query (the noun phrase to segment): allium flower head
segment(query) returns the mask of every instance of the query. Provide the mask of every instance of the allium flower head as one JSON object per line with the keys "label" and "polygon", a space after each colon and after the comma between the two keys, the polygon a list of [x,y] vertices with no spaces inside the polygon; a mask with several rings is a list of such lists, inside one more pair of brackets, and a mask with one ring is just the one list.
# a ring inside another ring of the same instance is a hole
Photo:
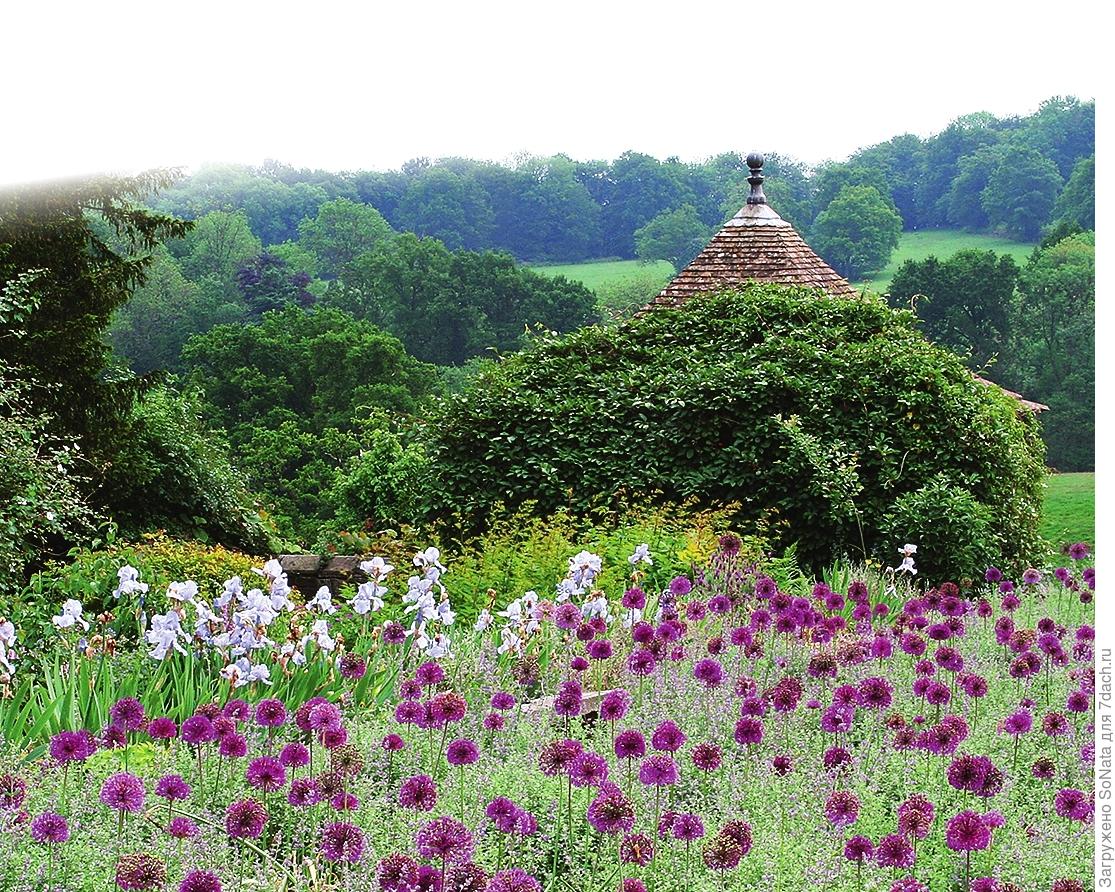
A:
{"label": "allium flower head", "polygon": [[171,820],[168,827],[168,833],[172,838],[179,839],[193,838],[199,833],[199,829],[194,821],[189,818],[182,816],[178,816]]}
{"label": "allium flower head", "polygon": [[449,764],[458,767],[471,765],[477,762],[480,754],[479,749],[475,742],[467,738],[460,738],[450,742],[446,749],[446,758]]}
{"label": "allium flower head", "polygon": [[222,892],[222,887],[218,877],[213,872],[202,870],[194,870],[187,873],[178,888],[178,892]]}
{"label": "allium flower head", "polygon": [[287,796],[288,803],[297,808],[302,808],[314,805],[321,801],[321,797],[317,782],[314,778],[303,777],[295,779],[292,783]]}
{"label": "allium flower head", "polygon": [[640,765],[639,772],[639,780],[645,786],[670,786],[677,783],[679,775],[676,762],[669,755],[658,754],[647,757]]}
{"label": "allium flower head", "polygon": [[654,854],[654,844],[650,837],[642,833],[626,834],[620,844],[620,862],[626,864],[633,864],[643,868],[650,863]]}
{"label": "allium flower head", "polygon": [[825,806],[825,814],[828,821],[836,827],[841,828],[849,826],[857,820],[860,808],[860,802],[853,792],[845,790],[837,790],[830,795]]}
{"label": "allium flower head", "polygon": [[149,890],[161,889],[165,883],[167,874],[166,865],[156,857],[147,853],[124,854],[118,858],[115,871],[115,881],[118,888],[124,890],[134,890],[134,892],[149,892]]}
{"label": "allium flower head", "polygon": [[982,851],[990,845],[991,839],[991,833],[980,815],[970,810],[965,810],[956,815],[949,820],[946,827],[946,844],[949,849],[959,852]]}
{"label": "allium flower head", "polygon": [[297,742],[288,743],[280,752],[279,759],[280,764],[287,768],[296,768],[305,766],[309,764],[309,750],[304,744]]}
{"label": "allium flower head", "polygon": [[231,803],[226,810],[225,828],[229,838],[258,838],[261,834],[268,818],[267,812],[261,804],[253,799],[247,799]]}
{"label": "allium flower head", "polygon": [[[610,834],[625,833],[631,830],[635,819],[634,806],[619,789],[607,789],[600,792],[590,804],[587,813],[587,820],[597,832]],[[650,757],[654,758],[669,758],[667,757]]]}
{"label": "allium flower head", "polygon": [[246,778],[248,785],[264,792],[274,792],[286,785],[286,771],[278,759],[268,756],[261,756],[251,761],[246,772]]}
{"label": "allium flower head", "polygon": [[876,863],[881,867],[904,868],[912,867],[914,860],[914,851],[909,841],[902,835],[896,833],[887,835],[881,838],[875,850]]}
{"label": "allium flower head", "polygon": [[1078,789],[1070,788],[1063,788],[1056,793],[1054,801],[1055,810],[1058,815],[1067,819],[1085,822],[1092,818],[1093,806],[1091,799]]}
{"label": "allium flower head", "polygon": [[673,837],[678,840],[689,842],[702,838],[705,833],[705,828],[699,816],[691,813],[682,813],[677,816],[673,824],[672,831]]}
{"label": "allium flower head", "polygon": [[429,775],[422,774],[413,776],[404,781],[400,788],[399,801],[403,807],[418,810],[429,811],[433,809],[437,800],[437,792],[435,783]]}
{"label": "allium flower head", "polygon": [[717,688],[724,680],[724,670],[719,661],[711,658],[703,658],[696,663],[693,670],[694,677],[706,688]]}
{"label": "allium flower head", "polygon": [[182,801],[189,798],[191,791],[191,786],[179,775],[174,774],[161,777],[156,783],[155,794],[161,798],[171,801]]}
{"label": "allium flower head", "polygon": [[599,787],[608,778],[608,766],[606,760],[597,754],[589,751],[584,751],[577,755],[569,767],[569,775],[571,783],[578,787]]}
{"label": "allium flower head", "polygon": [[615,736],[614,751],[617,758],[624,759],[642,758],[646,751],[646,744],[645,739],[639,731],[632,729],[626,729]]}
{"label": "allium flower head", "polygon": [[630,695],[624,689],[617,689],[607,693],[602,699],[600,705],[600,718],[606,721],[617,721],[625,717],[630,706]]}
{"label": "allium flower head", "polygon": [[720,747],[711,743],[703,742],[696,745],[692,750],[691,757],[695,766],[703,771],[709,772],[717,770],[722,762],[722,751]]}
{"label": "allium flower head", "polygon": [[269,728],[277,728],[286,723],[288,716],[286,707],[280,700],[273,698],[268,698],[260,701],[256,706],[255,717],[257,724]]}
{"label": "allium flower head", "polygon": [[167,740],[174,739],[178,733],[178,729],[176,724],[171,718],[163,716],[153,719],[148,723],[147,732],[149,736],[152,740]]}
{"label": "allium flower head", "polygon": [[204,715],[194,715],[184,721],[181,727],[181,740],[190,745],[199,745],[213,742],[216,738],[216,731],[211,720]]}
{"label": "allium flower head", "polygon": [[541,886],[537,879],[520,868],[510,868],[496,873],[490,880],[485,892],[541,892]]}
{"label": "allium flower head", "polygon": [[868,837],[861,835],[856,835],[848,839],[844,847],[844,858],[850,861],[860,863],[871,859],[874,853],[874,844]]}
{"label": "allium flower head", "polygon": [[52,845],[64,843],[69,839],[69,828],[66,820],[62,815],[51,812],[44,812],[34,818],[31,822],[31,835],[36,842],[47,845]]}
{"label": "allium flower head", "polygon": [[51,757],[59,762],[83,761],[92,755],[89,738],[83,733],[71,731],[62,731],[52,737],[49,748]]}
{"label": "allium flower head", "polygon": [[658,725],[652,735],[651,742],[652,747],[657,750],[671,753],[676,751],[682,747],[686,740],[686,736],[676,723],[668,719]]}
{"label": "allium flower head", "polygon": [[359,860],[363,852],[365,841],[363,832],[357,827],[346,822],[335,822],[325,825],[322,830],[319,850],[326,859],[335,862],[343,861],[353,863]]}
{"label": "allium flower head", "polygon": [[452,817],[443,816],[429,822],[420,828],[416,836],[416,848],[424,858],[446,862],[469,862],[473,852],[473,840],[472,835],[466,826]]}
{"label": "allium flower head", "polygon": [[145,799],[146,791],[144,783],[141,779],[127,772],[120,772],[109,776],[104,782],[100,792],[100,801],[110,808],[118,811],[135,813],[142,810]]}
{"label": "allium flower head", "polygon": [[109,713],[112,723],[128,731],[138,730],[143,725],[145,718],[145,712],[141,703],[136,698],[126,697],[119,700],[110,707]]}

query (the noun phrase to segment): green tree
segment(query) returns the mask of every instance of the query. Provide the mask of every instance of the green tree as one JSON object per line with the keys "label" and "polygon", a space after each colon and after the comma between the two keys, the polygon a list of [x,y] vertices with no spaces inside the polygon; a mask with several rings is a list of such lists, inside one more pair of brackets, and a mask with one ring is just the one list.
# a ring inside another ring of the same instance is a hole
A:
{"label": "green tree", "polygon": [[810,183],[812,191],[812,220],[815,221],[823,211],[829,207],[843,189],[849,186],[869,186],[875,188],[897,214],[897,209],[889,196],[890,190],[884,170],[879,165],[848,162],[844,163],[827,163],[820,166],[814,175]]}
{"label": "green tree", "polygon": [[[1001,138],[999,123],[991,113],[981,112],[963,116],[953,121],[942,131],[924,142],[924,167],[919,179],[917,191],[918,221],[923,227],[939,227],[950,223],[949,208],[953,182],[962,158],[972,155],[982,148],[997,144]],[[978,193],[986,183],[985,179],[973,193],[976,208],[983,214],[978,205]]]}
{"label": "green tree", "polygon": [[1053,219],[1070,221],[1085,230],[1095,230],[1095,155],[1077,160],[1065,186],[1058,198],[1053,211]]}
{"label": "green tree", "polygon": [[712,235],[709,229],[702,221],[695,207],[689,203],[675,210],[663,212],[635,232],[636,257],[645,261],[664,259],[672,263],[677,270],[681,270],[701,251]]}
{"label": "green tree", "polygon": [[680,175],[681,171],[677,165],[666,164],[648,155],[628,151],[611,164],[607,178],[602,217],[603,247],[606,256],[635,257],[634,233],[662,212],[696,202],[696,197]]}
{"label": "green tree", "polygon": [[819,252],[838,272],[848,277],[856,278],[885,266],[898,242],[902,227],[902,220],[892,204],[873,185],[844,186],[834,199],[817,218],[813,227],[813,245]]}
{"label": "green tree", "polygon": [[924,261],[906,260],[891,282],[889,298],[894,306],[908,307],[917,294],[925,298],[913,302],[928,338],[965,356],[970,356],[970,367],[979,371],[994,357],[1008,348],[1013,297],[1019,269],[1011,256],[971,249],[959,251],[942,262],[932,255]]}
{"label": "green tree", "polygon": [[336,278],[345,266],[361,254],[368,252],[394,236],[394,231],[384,218],[375,208],[345,199],[339,199],[322,204],[315,218],[303,220],[299,227],[299,245],[313,253],[318,259],[317,274],[329,278]]}
{"label": "green tree", "polygon": [[983,147],[959,160],[957,172],[949,188],[946,213],[948,223],[974,231],[986,229],[989,223],[981,196],[993,173],[999,168],[1005,150],[1001,145]]}
{"label": "green tree", "polygon": [[1078,233],[1036,252],[1021,273],[1019,284],[1020,297],[1015,324],[1014,354],[1012,385],[1051,407],[1042,417],[1050,464],[1062,470],[1087,470],[1094,467],[1095,349],[1095,233]]}
{"label": "green tree", "polygon": [[182,255],[181,262],[182,270],[189,279],[196,281],[208,276],[213,277],[232,297],[235,293],[235,278],[242,264],[254,257],[258,256],[262,249],[261,241],[251,230],[246,216],[241,212],[213,211],[199,218],[181,246],[174,246]]}
{"label": "green tree", "polygon": [[1004,150],[998,164],[979,197],[990,226],[1003,228],[1006,232],[1021,239],[1034,240],[1038,238],[1042,228],[1049,220],[1063,181],[1054,163],[1033,149],[1011,145]]}
{"label": "green tree", "polygon": [[397,212],[399,227],[422,236],[431,236],[440,240],[450,249],[478,249],[490,246],[494,222],[494,217],[487,193],[473,175],[462,175],[437,166],[424,172],[412,181],[399,203]]}

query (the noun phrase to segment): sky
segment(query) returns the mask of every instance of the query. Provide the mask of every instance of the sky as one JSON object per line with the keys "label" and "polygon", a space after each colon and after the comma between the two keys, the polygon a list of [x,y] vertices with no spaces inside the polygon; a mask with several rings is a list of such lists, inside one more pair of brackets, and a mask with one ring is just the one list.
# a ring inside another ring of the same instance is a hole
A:
{"label": "sky", "polygon": [[509,162],[516,154],[567,154],[576,159],[612,159],[628,149],[691,161],[725,151],[779,151],[815,165],[907,131],[926,137],[965,112],[1026,115],[1053,94],[1095,98],[1099,28],[1088,28],[1090,4],[936,3],[900,13],[898,3],[650,3],[568,0],[562,3],[342,3],[325,0],[285,8],[280,2],[194,0],[189,4],[42,1],[11,4],[0,16],[0,30],[8,34],[0,64],[6,134],[0,134],[0,182],[11,183],[98,172],[177,166],[190,170],[207,161],[257,164],[267,159],[328,170],[394,169],[410,158],[454,156]]}

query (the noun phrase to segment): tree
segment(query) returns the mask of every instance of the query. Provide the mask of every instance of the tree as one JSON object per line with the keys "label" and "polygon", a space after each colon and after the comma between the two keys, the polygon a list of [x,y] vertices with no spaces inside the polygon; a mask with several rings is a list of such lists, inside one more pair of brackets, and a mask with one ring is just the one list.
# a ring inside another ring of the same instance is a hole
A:
{"label": "tree", "polygon": [[889,296],[893,306],[908,307],[917,294],[925,299],[913,301],[927,338],[970,358],[970,367],[979,371],[995,356],[1008,348],[1013,297],[1019,270],[1012,257],[990,251],[962,250],[942,262],[932,255],[924,261],[906,260],[900,268],[891,283]]}
{"label": "tree", "polygon": [[170,172],[154,171],[131,177],[101,177],[0,190],[0,290],[21,277],[28,277],[37,305],[19,325],[25,333],[21,338],[0,338],[0,361],[27,384],[27,396],[35,415],[51,417],[51,433],[68,440],[78,440],[95,464],[107,461],[131,400],[132,386],[107,377],[110,349],[103,335],[114,313],[129,299],[132,289],[146,280],[154,251],[163,239],[185,237],[191,224],[141,208],[137,204],[174,181]]}
{"label": "tree", "polygon": [[844,186],[834,199],[818,217],[813,226],[813,244],[822,256],[842,275],[856,278],[885,266],[898,242],[902,227],[902,220],[890,202],[873,186]]}
{"label": "tree", "polygon": [[692,191],[682,180],[677,165],[667,165],[648,155],[627,151],[611,165],[607,203],[603,206],[602,223],[605,255],[629,258],[635,256],[634,232],[659,214],[687,203],[692,204],[697,200]]}
{"label": "tree", "polygon": [[1079,159],[1074,166],[1071,174],[1054,207],[1053,217],[1058,220],[1067,220],[1086,230],[1095,230],[1095,155]]}
{"label": "tree", "polygon": [[236,278],[237,286],[249,311],[256,317],[269,310],[291,305],[309,307],[314,301],[314,295],[307,290],[311,280],[307,273],[292,271],[281,257],[264,251],[256,258],[241,266]]}
{"label": "tree", "polygon": [[1095,345],[1095,233],[1078,233],[1035,252],[1019,279],[1019,301],[1015,331],[1012,385],[1051,407],[1042,417],[1051,465],[1063,470],[1086,470],[1094,467]]}
{"label": "tree", "polygon": [[902,134],[884,142],[858,152],[849,159],[849,165],[875,168],[882,172],[887,188],[887,192],[903,220],[906,229],[917,229],[920,223],[918,196],[921,178],[925,168],[925,146],[920,138],[912,134]]}
{"label": "tree", "polygon": [[[949,221],[949,206],[953,180],[957,176],[959,161],[985,147],[997,144],[1001,138],[997,119],[989,113],[983,112],[963,116],[953,121],[942,131],[924,141],[924,168],[919,180],[917,192],[917,219],[922,227],[945,226]],[[978,188],[975,193],[978,208]]]}
{"label": "tree", "polygon": [[1023,146],[1012,145],[1006,148],[980,195],[980,201],[990,225],[1003,228],[1006,232],[1021,239],[1036,240],[1050,217],[1063,181],[1054,163],[1034,150]]}
{"label": "tree", "polygon": [[1020,133],[1021,141],[1055,163],[1062,177],[1067,178],[1078,159],[1095,154],[1095,101],[1083,103],[1075,97],[1065,97],[1055,96],[1043,102],[1036,113],[1025,120]]}
{"label": "tree", "polygon": [[471,174],[461,175],[446,169],[434,167],[413,179],[399,203],[397,213],[400,227],[422,236],[431,236],[440,240],[450,249],[477,249],[490,246],[494,219],[487,193]]}
{"label": "tree", "polygon": [[702,250],[712,234],[709,229],[702,221],[693,205],[687,204],[673,211],[663,212],[635,232],[636,257],[645,261],[664,259],[673,264],[676,270],[681,270]]}
{"label": "tree", "polygon": [[199,218],[181,246],[174,246],[183,254],[181,262],[183,271],[194,282],[210,275],[224,287],[232,297],[235,293],[235,278],[242,264],[259,254],[262,249],[261,241],[252,232],[245,215],[241,212],[214,211]]}
{"label": "tree", "polygon": [[988,218],[981,199],[982,193],[994,172],[999,168],[1005,149],[998,145],[983,147],[960,159],[956,175],[948,190],[946,215],[948,222],[956,226],[975,231],[986,229],[989,224]]}
{"label": "tree", "polygon": [[372,207],[345,199],[340,199],[322,204],[315,218],[303,220],[298,228],[300,245],[309,250],[318,258],[318,273],[324,277],[333,278],[339,276],[343,268],[361,254],[368,252],[394,236],[394,231],[379,211]]}
{"label": "tree", "polygon": [[812,218],[813,222],[836,198],[846,186],[872,186],[897,214],[897,209],[889,196],[889,188],[884,171],[879,166],[866,164],[850,163],[828,163],[820,166],[810,183],[812,191]]}

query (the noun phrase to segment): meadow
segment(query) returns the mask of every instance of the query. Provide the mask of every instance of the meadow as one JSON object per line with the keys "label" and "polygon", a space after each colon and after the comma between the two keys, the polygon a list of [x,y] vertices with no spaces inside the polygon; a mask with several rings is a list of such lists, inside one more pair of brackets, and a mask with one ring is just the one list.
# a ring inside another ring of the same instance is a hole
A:
{"label": "meadow", "polygon": [[217,587],[177,581],[158,594],[129,566],[118,568],[115,613],[89,616],[76,599],[59,605],[47,633],[18,643],[13,625],[0,623],[0,653],[15,687],[4,702],[5,722],[31,698],[49,719],[38,736],[0,756],[0,886],[13,892],[131,890],[322,892],[568,892],[744,889],[921,892],[1078,892],[1092,882],[1094,575],[1087,546],[1073,548],[1071,569],[1031,570],[1013,580],[992,566],[973,589],[924,585],[916,575],[917,547],[901,546],[892,569],[845,566],[815,584],[751,553],[729,533],[679,576],[644,543],[616,561],[580,550],[544,594],[492,591],[489,606],[466,618],[453,610],[454,568],[430,547],[397,569],[378,557],[363,564],[369,581],[337,595],[293,591],[275,561]]}
{"label": "meadow", "polygon": [[1047,479],[1040,534],[1047,540],[1058,545],[1065,543],[1081,541],[1090,543],[1095,541],[1095,473],[1060,473],[1051,475]]}

